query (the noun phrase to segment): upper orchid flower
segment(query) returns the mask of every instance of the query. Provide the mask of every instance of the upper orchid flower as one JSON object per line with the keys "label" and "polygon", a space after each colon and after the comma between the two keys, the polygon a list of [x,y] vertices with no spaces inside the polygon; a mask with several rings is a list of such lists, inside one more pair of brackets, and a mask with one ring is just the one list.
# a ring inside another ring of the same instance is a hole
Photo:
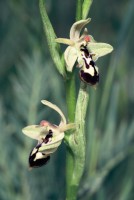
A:
{"label": "upper orchid flower", "polygon": [[56,151],[56,150],[61,143],[63,138],[64,138],[64,131],[74,128],[74,124],[68,124],[66,123],[66,119],[64,115],[60,109],[55,105],[45,100],[42,100],[41,102],[49,107],[53,109],[60,115],[61,119],[60,123],[58,126],[50,123],[50,122],[44,120],[40,122],[40,125],[31,125],[26,127],[22,129],[22,132],[29,137],[38,141],[36,147],[34,147],[29,156],[29,166],[33,168],[34,167],[39,167],[47,163],[47,162],[50,158],[50,154],[51,154]]}
{"label": "upper orchid flower", "polygon": [[83,58],[83,56],[81,52],[81,48],[82,46],[86,46],[87,49],[90,54],[92,54],[92,58],[94,61],[98,59],[97,58],[105,55],[109,53],[113,50],[113,47],[111,45],[104,43],[97,43],[90,34],[89,36],[86,27],[84,30],[82,35],[80,35],[82,28],[90,22],[91,20],[89,17],[88,19],[75,22],[72,26],[70,30],[70,39],[62,38],[58,38],[57,37],[56,42],[65,44],[69,45],[66,49],[64,53],[64,56],[66,64],[67,71],[71,72],[76,61],[77,59],[79,66],[79,67],[83,67],[81,65]]}
{"label": "upper orchid flower", "polygon": [[81,20],[73,24],[70,30],[70,39],[64,38],[58,38],[57,37],[56,42],[65,44],[69,45],[66,49],[64,55],[66,63],[67,70],[71,72],[78,56],[79,56],[80,51],[80,47],[82,44],[84,40],[84,37],[87,33],[86,29],[82,35],[81,37],[80,34],[80,33],[83,27],[90,22],[91,19],[87,19],[85,20]]}

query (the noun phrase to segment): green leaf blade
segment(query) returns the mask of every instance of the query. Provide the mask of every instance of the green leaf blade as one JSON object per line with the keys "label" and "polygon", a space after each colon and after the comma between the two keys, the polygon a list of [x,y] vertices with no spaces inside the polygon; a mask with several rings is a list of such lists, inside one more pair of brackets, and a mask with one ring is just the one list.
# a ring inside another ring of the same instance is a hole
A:
{"label": "green leaf blade", "polygon": [[61,59],[60,55],[58,51],[59,44],[56,43],[55,38],[56,40],[56,35],[54,31],[48,16],[44,5],[44,1],[43,0],[39,0],[39,2],[40,12],[44,28],[44,30],[46,37],[47,41],[51,56],[55,65],[56,65],[56,67],[60,74],[64,77],[66,76],[65,67],[62,62]]}
{"label": "green leaf blade", "polygon": [[86,19],[88,15],[90,8],[92,4],[93,0],[84,0],[82,7],[82,19]]}

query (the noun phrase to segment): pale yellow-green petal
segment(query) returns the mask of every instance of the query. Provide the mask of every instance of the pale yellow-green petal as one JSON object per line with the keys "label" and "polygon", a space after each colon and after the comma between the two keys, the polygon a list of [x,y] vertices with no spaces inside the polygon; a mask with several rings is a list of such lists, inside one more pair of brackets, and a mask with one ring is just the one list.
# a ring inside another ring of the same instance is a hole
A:
{"label": "pale yellow-green petal", "polygon": [[82,20],[75,22],[72,26],[70,30],[70,38],[72,41],[76,41],[79,40],[80,34],[81,31],[83,27],[91,21],[91,19],[89,18],[85,20]]}
{"label": "pale yellow-green petal", "polygon": [[68,46],[70,47],[67,47],[64,53],[64,57],[66,64],[67,71],[72,72],[74,64],[75,64],[77,57],[77,51],[74,47]]}
{"label": "pale yellow-green petal", "polygon": [[66,125],[63,124],[59,126],[59,130],[60,132],[64,132],[71,129],[75,129],[75,123],[71,123],[69,124],[64,124]]}
{"label": "pale yellow-green petal", "polygon": [[73,46],[74,44],[74,42],[69,39],[65,38],[57,38],[54,40],[58,43],[67,44],[65,45]]}
{"label": "pale yellow-green petal", "polygon": [[42,138],[46,137],[44,136],[48,134],[48,130],[47,126],[33,125],[29,125],[31,126],[28,126],[22,129],[22,132],[29,137],[33,139],[40,140],[42,139],[40,138]]}
{"label": "pale yellow-green petal", "polygon": [[94,54],[96,54],[97,57],[100,57],[112,52],[113,51],[113,47],[110,45],[106,43],[96,43],[90,42],[92,43],[89,42],[87,46],[87,47],[89,51],[90,52]]}
{"label": "pale yellow-green petal", "polygon": [[60,116],[61,118],[61,122],[64,124],[66,124],[66,119],[63,113],[60,109],[59,107],[58,107],[54,104],[53,104],[50,102],[46,100],[42,100],[41,102],[45,105],[56,111]]}

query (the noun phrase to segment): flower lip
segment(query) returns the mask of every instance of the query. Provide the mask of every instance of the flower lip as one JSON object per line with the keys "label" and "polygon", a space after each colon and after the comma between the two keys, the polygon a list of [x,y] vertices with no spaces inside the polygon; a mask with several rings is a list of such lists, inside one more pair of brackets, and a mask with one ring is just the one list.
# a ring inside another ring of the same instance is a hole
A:
{"label": "flower lip", "polygon": [[30,169],[35,168],[41,167],[42,166],[46,164],[47,164],[47,163],[50,159],[50,155],[46,155],[40,152],[39,152],[37,147],[35,147],[35,149],[34,147],[30,153],[29,158],[29,167]]}
{"label": "flower lip", "polygon": [[81,62],[82,67],[80,68],[79,75],[81,80],[86,83],[92,85],[96,85],[99,81],[99,74],[98,69],[95,63],[92,59],[92,54],[90,54],[87,48],[87,46],[82,45],[81,48],[82,61]]}

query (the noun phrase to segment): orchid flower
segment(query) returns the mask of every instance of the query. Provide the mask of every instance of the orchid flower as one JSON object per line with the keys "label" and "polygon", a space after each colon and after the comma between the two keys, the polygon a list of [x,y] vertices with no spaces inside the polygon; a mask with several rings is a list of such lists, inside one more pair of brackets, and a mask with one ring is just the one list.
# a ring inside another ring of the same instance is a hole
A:
{"label": "orchid flower", "polygon": [[78,61],[79,67],[81,67],[82,59],[81,50],[81,46],[86,46],[88,51],[92,54],[92,59],[95,61],[100,57],[105,55],[109,53],[113,50],[113,47],[111,45],[104,43],[100,43],[96,42],[92,36],[88,34],[87,28],[85,28],[81,36],[80,34],[85,25],[86,25],[92,20],[89,18],[87,19],[78,21],[73,24],[70,30],[70,39],[64,38],[58,38],[57,37],[56,42],[61,43],[68,45],[69,45],[66,49],[64,53],[64,56],[66,64],[67,71],[72,72],[76,60]]}
{"label": "orchid flower", "polygon": [[40,101],[45,105],[51,108],[57,112],[60,115],[61,119],[60,123],[58,126],[49,122],[45,120],[42,120],[39,125],[31,125],[26,127],[22,129],[22,132],[29,137],[38,141],[37,145],[32,150],[29,156],[29,165],[31,168],[35,167],[39,167],[47,163],[47,162],[50,158],[50,155],[55,152],[61,143],[64,137],[64,132],[67,130],[72,129],[74,128],[74,124],[67,124],[66,119],[64,115],[60,109],[55,105],[45,100]]}

